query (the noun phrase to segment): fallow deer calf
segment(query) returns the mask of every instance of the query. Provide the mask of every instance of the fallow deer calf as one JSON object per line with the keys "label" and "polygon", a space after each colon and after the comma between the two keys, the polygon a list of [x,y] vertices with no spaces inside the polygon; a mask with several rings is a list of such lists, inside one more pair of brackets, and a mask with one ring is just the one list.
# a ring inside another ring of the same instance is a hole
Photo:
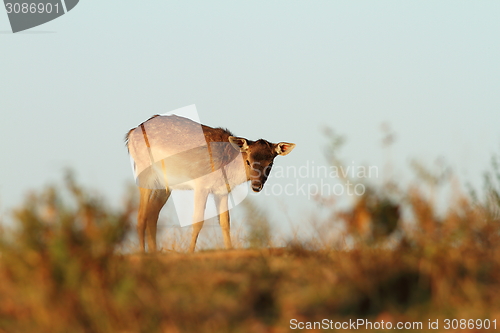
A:
{"label": "fallow deer calf", "polygon": [[236,185],[249,181],[254,192],[261,191],[269,175],[275,157],[279,155],[284,156],[291,152],[296,144],[283,142],[275,144],[262,139],[255,141],[233,136],[227,129],[208,127],[186,118],[174,115],[162,116],[156,115],[128,132],[126,139],[127,148],[134,161],[134,167],[140,192],[140,201],[137,225],[138,235],[141,249],[145,251],[145,235],[147,229],[147,240],[149,251],[156,251],[156,235],[159,212],[168,199],[172,190],[194,190],[194,207],[192,235],[189,251],[195,251],[196,242],[204,221],[204,213],[209,193],[214,197],[226,249],[231,248],[230,229],[230,221],[228,209],[228,195]]}

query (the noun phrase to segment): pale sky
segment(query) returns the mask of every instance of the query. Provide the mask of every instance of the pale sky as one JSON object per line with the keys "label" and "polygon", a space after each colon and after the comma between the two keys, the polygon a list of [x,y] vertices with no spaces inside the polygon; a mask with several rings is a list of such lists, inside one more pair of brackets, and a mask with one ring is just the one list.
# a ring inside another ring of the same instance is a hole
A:
{"label": "pale sky", "polygon": [[[402,183],[410,178],[408,163],[413,157],[430,166],[438,158],[444,159],[461,179],[480,185],[480,173],[487,169],[492,153],[500,153],[500,2],[496,1],[209,1],[108,1],[82,0],[73,10],[60,18],[22,33],[11,34],[6,12],[0,10],[0,211],[4,213],[21,202],[27,191],[60,181],[64,167],[72,167],[81,183],[102,193],[116,205],[128,182],[134,181],[123,139],[125,132],[152,116],[195,103],[203,124],[226,127],[237,135],[253,139],[294,142],[298,145],[290,155],[277,158],[275,165],[300,167],[307,164],[325,165],[323,151],[327,142],[321,130],[327,126],[346,136],[347,142],[341,153],[347,162],[383,166],[389,158]],[[260,196],[259,203],[268,209],[298,216],[315,207],[304,195]],[[390,154],[382,150],[380,125],[387,122],[398,135]],[[271,179],[265,185],[295,183],[296,179]],[[303,182],[317,183],[320,179],[310,179]]]}

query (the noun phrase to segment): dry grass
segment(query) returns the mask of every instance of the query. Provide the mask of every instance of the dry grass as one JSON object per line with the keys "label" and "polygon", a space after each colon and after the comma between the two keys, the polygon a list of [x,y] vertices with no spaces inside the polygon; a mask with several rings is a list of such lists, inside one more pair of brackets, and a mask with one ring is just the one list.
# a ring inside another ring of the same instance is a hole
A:
{"label": "dry grass", "polygon": [[[407,190],[394,204],[403,206],[411,212],[408,219],[394,228],[394,219],[384,217],[388,201],[365,198],[366,203],[350,212],[333,212],[331,216],[355,222],[346,237],[352,237],[353,242],[349,249],[338,250],[322,241],[291,241],[286,248],[266,248],[271,242],[266,222],[254,221],[256,230],[251,230],[248,243],[253,248],[228,251],[202,251],[192,255],[171,251],[155,255],[127,254],[122,249],[135,209],[132,198],[117,212],[104,206],[101,200],[80,188],[70,177],[67,181],[67,193],[51,188],[38,195],[30,196],[24,206],[15,211],[16,229],[2,232],[0,243],[0,332],[38,332],[289,332],[290,320],[307,321],[363,319],[374,321],[422,321],[425,331],[428,320],[440,319],[443,332],[443,319],[500,319],[500,250],[499,189],[495,180],[499,175],[497,169],[491,172],[481,196],[458,196],[443,216],[436,213],[432,202],[418,187]],[[357,231],[357,224],[374,233],[362,238]],[[383,238],[393,232],[399,235],[388,247]],[[390,222],[390,229],[376,226]],[[362,224],[355,216],[363,216]]]}

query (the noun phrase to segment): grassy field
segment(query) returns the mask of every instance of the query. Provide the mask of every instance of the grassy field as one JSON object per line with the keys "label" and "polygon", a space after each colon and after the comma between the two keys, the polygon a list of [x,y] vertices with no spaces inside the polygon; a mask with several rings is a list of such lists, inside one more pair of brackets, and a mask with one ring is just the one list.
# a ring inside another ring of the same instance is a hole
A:
{"label": "grassy field", "polygon": [[[265,224],[250,232],[248,246],[230,251],[204,251],[193,254],[166,252],[145,255],[123,251],[124,241],[135,215],[135,201],[131,198],[121,211],[114,211],[104,206],[100,198],[84,190],[69,177],[65,189],[49,188],[27,198],[25,205],[14,212],[15,229],[3,230],[0,241],[0,332],[51,332],[274,332],[335,330],[354,331],[353,321],[359,324],[357,331],[392,331],[399,325],[415,331],[429,331],[430,321],[437,332],[462,331],[493,331],[500,326],[500,198],[498,165],[494,163],[494,170],[486,174],[484,190],[479,194],[457,195],[444,214],[438,214],[430,196],[421,188],[413,187],[392,197],[376,190],[358,199],[352,210],[340,212],[332,209],[331,220],[344,220],[348,227],[344,236],[348,245],[342,247],[315,239],[291,239],[286,247],[272,248],[265,246],[273,242],[258,242],[259,232],[266,231]],[[409,213],[399,219],[393,215],[404,208]]]}

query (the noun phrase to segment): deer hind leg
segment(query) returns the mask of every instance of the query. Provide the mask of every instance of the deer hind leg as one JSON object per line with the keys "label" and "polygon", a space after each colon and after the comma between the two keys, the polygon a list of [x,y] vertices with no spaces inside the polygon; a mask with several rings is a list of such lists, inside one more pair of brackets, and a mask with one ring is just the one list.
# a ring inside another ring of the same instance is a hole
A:
{"label": "deer hind leg", "polygon": [[232,247],[230,235],[230,218],[228,208],[228,195],[224,195],[222,196],[216,196],[215,199],[216,204],[219,215],[219,223],[221,227],[224,242],[226,249],[231,249]]}
{"label": "deer hind leg", "polygon": [[144,188],[139,188],[140,192],[140,199],[137,226],[138,237],[141,251],[145,252],[145,244],[146,228],[148,231],[148,246],[150,251],[156,251],[156,228],[159,212],[167,200],[170,194],[170,191],[146,189]]}
{"label": "deer hind leg", "polygon": [[209,193],[205,190],[194,190],[194,208],[192,233],[191,244],[190,242],[189,252],[194,252],[198,236],[203,226],[204,220],[204,216],[207,198]]}
{"label": "deer hind leg", "polygon": [[149,202],[152,191],[151,189],[139,188],[140,194],[140,199],[138,215],[137,224],[137,228],[138,236],[139,240],[140,250],[144,252],[145,250],[145,233],[147,222],[147,217]]}
{"label": "deer hind leg", "polygon": [[151,252],[156,252],[157,248],[156,240],[157,232],[157,225],[159,214],[163,206],[164,206],[170,195],[171,191],[167,188],[166,190],[153,190],[151,194],[147,211],[147,236],[148,250]]}

